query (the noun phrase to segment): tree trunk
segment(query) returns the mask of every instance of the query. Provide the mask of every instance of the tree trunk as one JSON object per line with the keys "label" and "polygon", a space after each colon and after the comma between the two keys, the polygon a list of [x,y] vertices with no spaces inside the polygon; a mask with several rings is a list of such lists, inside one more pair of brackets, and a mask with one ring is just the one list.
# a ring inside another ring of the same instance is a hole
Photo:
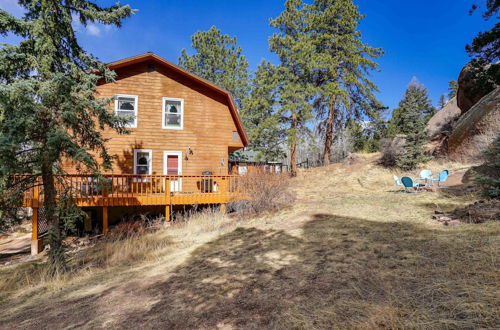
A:
{"label": "tree trunk", "polygon": [[329,105],[327,122],[325,140],[323,159],[323,165],[326,166],[330,164],[331,150],[331,149],[333,142],[333,133],[335,114],[335,105],[336,103],[335,96],[333,96]]}
{"label": "tree trunk", "polygon": [[50,248],[49,253],[49,261],[52,275],[65,271],[66,264],[62,242],[61,227],[60,229],[59,218],[56,213],[56,189],[52,163],[46,155],[42,161],[41,171],[42,177],[42,182],[44,190],[44,197],[43,204],[49,232],[49,242]]}
{"label": "tree trunk", "polygon": [[292,128],[294,132],[293,134],[294,134],[293,140],[290,146],[290,176],[292,177],[296,177],[297,175],[296,160],[296,149],[297,145],[296,140],[297,142],[296,136],[297,118],[295,113],[293,113],[292,116]]}

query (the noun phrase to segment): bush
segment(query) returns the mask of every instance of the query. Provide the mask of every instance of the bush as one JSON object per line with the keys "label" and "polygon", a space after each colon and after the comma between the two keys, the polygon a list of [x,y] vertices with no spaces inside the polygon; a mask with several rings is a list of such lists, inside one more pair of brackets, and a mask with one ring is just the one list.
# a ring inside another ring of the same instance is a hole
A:
{"label": "bush", "polygon": [[398,135],[393,138],[385,138],[380,141],[381,147],[381,153],[380,164],[386,167],[393,167],[397,166],[399,157],[404,153],[405,137],[404,135]]}
{"label": "bush", "polygon": [[239,180],[239,186],[246,197],[245,199],[232,202],[229,205],[229,209],[235,211],[241,215],[249,216],[261,214],[265,212],[273,212],[291,205],[295,198],[294,194],[290,191],[290,179],[288,175],[284,173],[278,174],[267,173],[262,170],[242,176]]}
{"label": "bush", "polygon": [[484,151],[487,158],[485,165],[489,168],[488,175],[480,175],[476,176],[476,182],[480,184],[483,188],[483,194],[488,197],[500,199],[500,132],[489,149]]}

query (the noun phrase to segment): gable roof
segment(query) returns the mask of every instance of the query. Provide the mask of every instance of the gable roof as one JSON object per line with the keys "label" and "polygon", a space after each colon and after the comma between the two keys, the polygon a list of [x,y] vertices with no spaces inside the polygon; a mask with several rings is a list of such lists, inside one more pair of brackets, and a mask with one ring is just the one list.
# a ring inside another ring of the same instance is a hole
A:
{"label": "gable roof", "polygon": [[180,67],[172,63],[153,53],[149,52],[147,53],[112,62],[107,64],[110,69],[113,70],[135,64],[149,61],[153,61],[178,73],[185,77],[194,81],[226,97],[229,105],[230,112],[244,146],[248,146],[249,141],[239,115],[234,103],[231,93],[212,83],[187,71]]}

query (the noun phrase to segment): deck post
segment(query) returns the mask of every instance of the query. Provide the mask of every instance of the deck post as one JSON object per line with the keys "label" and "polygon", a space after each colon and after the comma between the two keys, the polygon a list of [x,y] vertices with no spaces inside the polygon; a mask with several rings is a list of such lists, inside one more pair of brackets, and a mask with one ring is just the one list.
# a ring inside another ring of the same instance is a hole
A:
{"label": "deck post", "polygon": [[220,212],[223,214],[225,214],[227,209],[227,204],[225,203],[221,203],[220,206]]}
{"label": "deck post", "polygon": [[171,193],[170,191],[171,187],[170,178],[166,177],[165,180],[165,204],[166,202],[165,209],[165,221],[168,222],[171,220]]}
{"label": "deck post", "polygon": [[108,207],[106,206],[102,208],[102,212],[103,226],[103,232],[104,236],[107,236],[108,234]]}
{"label": "deck post", "polygon": [[43,249],[42,240],[38,239],[38,233],[39,211],[39,188],[36,184],[33,191],[32,214],[32,230],[31,251],[31,255],[36,255],[40,253]]}

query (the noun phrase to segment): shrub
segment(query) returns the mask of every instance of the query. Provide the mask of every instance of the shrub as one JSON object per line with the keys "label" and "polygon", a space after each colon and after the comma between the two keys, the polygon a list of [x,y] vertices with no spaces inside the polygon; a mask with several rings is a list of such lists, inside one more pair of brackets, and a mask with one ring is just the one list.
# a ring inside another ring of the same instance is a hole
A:
{"label": "shrub", "polygon": [[398,135],[393,138],[385,138],[380,141],[381,147],[381,153],[380,164],[386,167],[395,167],[397,164],[399,158],[404,151],[405,139],[405,135]]}
{"label": "shrub", "polygon": [[483,194],[488,197],[500,199],[500,133],[499,133],[490,148],[484,151],[487,158],[485,165],[489,168],[488,175],[480,175],[476,176],[476,182],[483,186]]}
{"label": "shrub", "polygon": [[288,175],[283,173],[278,174],[268,173],[261,171],[257,171],[243,176],[239,179],[239,186],[246,198],[242,200],[231,202],[229,208],[235,211],[241,215],[251,216],[260,214],[266,212],[273,212],[288,206],[292,204],[295,198],[294,194],[290,191],[290,179]]}

